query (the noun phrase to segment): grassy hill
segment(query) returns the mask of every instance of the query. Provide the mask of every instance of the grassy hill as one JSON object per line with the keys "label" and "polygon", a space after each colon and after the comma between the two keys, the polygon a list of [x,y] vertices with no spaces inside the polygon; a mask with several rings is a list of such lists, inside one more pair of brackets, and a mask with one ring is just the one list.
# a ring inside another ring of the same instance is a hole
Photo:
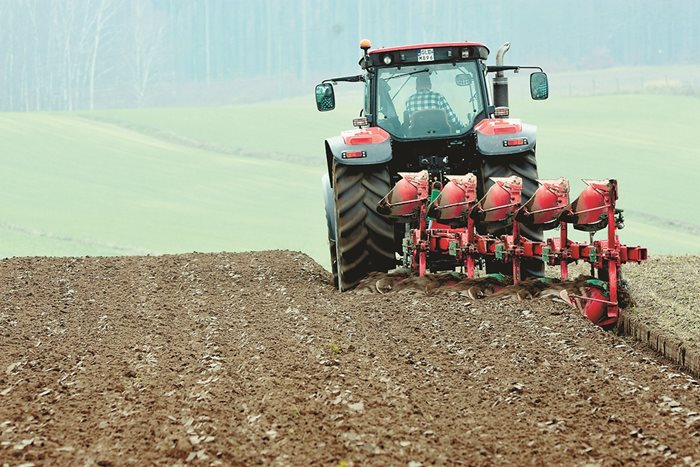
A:
{"label": "grassy hill", "polygon": [[[324,264],[328,265],[319,181],[324,169],[322,139],[350,127],[351,118],[358,113],[360,97],[350,84],[336,89],[340,101],[337,111],[323,114],[316,112],[311,97],[235,107],[120,110],[55,114],[0,114],[1,163],[4,175],[0,213],[0,257],[20,255],[97,255],[285,248],[305,251]],[[621,187],[620,206],[627,211],[627,227],[622,234],[623,243],[647,245],[652,253],[700,253],[700,219],[691,196],[695,174],[700,173],[700,150],[692,138],[698,98],[651,95],[616,95],[593,97],[554,97],[542,103],[513,98],[511,114],[538,125],[538,155],[541,178],[570,177],[574,193],[584,186],[578,179],[616,177]]]}
{"label": "grassy hill", "polygon": [[[305,249],[318,257],[323,251],[322,219],[307,216],[315,225],[309,226],[304,213],[322,211],[316,187],[320,186],[318,168],[220,154],[172,143],[113,125],[88,120],[77,115],[31,114],[1,114],[0,135],[4,148],[1,155],[4,179],[0,209],[0,256],[27,255],[88,255],[265,249],[274,248]],[[301,231],[310,235],[302,242]]]}

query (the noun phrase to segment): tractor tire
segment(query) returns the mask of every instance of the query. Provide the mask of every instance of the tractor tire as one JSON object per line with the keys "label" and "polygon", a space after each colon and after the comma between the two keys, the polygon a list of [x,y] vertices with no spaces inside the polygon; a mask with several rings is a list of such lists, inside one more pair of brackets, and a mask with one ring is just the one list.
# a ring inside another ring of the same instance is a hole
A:
{"label": "tractor tire", "polygon": [[[508,156],[497,156],[484,158],[481,165],[481,172],[484,194],[493,184],[489,177],[509,177],[514,175],[522,178],[522,202],[527,201],[534,193],[538,187],[537,163],[534,151],[529,151],[523,154]],[[544,263],[537,259],[525,257],[521,263],[521,279],[532,277],[542,277],[544,273]],[[543,230],[539,228],[534,228],[521,224],[521,235],[532,241],[543,241]],[[498,272],[512,276],[512,267],[508,264],[492,261],[486,261],[487,273]],[[488,232],[494,235],[501,235],[510,233],[510,229],[501,229],[503,230]]]}
{"label": "tractor tire", "polygon": [[396,263],[394,248],[394,227],[392,222],[376,212],[377,203],[390,191],[390,177],[388,169],[385,165],[375,166],[349,166],[333,163],[333,184],[335,219],[335,235],[337,282],[339,291],[345,291],[353,288],[366,276],[371,272],[377,271],[386,272],[395,267]]}

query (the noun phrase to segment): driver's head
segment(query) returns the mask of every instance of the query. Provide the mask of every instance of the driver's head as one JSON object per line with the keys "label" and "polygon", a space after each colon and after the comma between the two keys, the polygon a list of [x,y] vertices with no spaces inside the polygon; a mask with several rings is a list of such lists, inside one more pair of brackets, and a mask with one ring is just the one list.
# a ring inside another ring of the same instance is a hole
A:
{"label": "driver's head", "polygon": [[417,91],[424,90],[430,90],[431,88],[431,82],[430,77],[428,73],[420,73],[416,78],[416,89]]}

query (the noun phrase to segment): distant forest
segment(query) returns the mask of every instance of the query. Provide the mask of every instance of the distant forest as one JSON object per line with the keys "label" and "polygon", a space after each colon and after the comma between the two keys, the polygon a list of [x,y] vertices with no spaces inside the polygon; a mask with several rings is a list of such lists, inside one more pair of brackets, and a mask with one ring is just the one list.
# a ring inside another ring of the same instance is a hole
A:
{"label": "distant forest", "polygon": [[685,64],[700,63],[700,2],[691,0],[590,0],[586,1],[528,0],[495,1],[449,0],[361,0],[351,1],[305,0],[0,0],[0,111],[66,110],[139,106],[231,103],[289,96],[309,91],[317,78],[354,73],[360,53],[357,45],[360,39],[368,36],[376,47],[424,42],[472,40],[486,43],[493,52],[506,40],[514,43],[508,61],[546,66],[550,72],[623,66]]}

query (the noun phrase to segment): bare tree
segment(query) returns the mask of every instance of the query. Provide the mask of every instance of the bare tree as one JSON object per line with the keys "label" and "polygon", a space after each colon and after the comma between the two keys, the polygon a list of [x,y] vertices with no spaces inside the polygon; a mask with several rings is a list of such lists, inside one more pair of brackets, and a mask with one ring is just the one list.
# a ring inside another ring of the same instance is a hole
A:
{"label": "bare tree", "polygon": [[[661,8],[652,0],[594,0],[564,4],[555,0],[511,0],[506,7],[500,2],[466,2],[462,0],[399,0],[340,2],[317,0],[267,0],[255,2],[231,0],[0,0],[0,110],[63,110],[109,106],[146,105],[166,88],[172,97],[194,99],[199,93],[194,89],[225,91],[245,97],[268,81],[266,96],[283,96],[309,87],[308,79],[352,70],[352,57],[358,54],[357,41],[367,34],[376,47],[424,41],[479,40],[494,48],[509,39],[516,45],[510,53],[513,61],[530,62],[566,69],[596,65],[665,65],[673,63],[697,63],[700,55],[700,30],[694,27],[700,3],[692,0],[673,0]],[[608,50],[605,61],[594,55],[595,50]],[[270,93],[272,81],[278,92]],[[580,26],[572,27],[574,17]]]}
{"label": "bare tree", "polygon": [[92,51],[90,63],[89,76],[89,107],[91,110],[95,108],[95,85],[97,70],[97,61],[101,43],[104,33],[106,25],[114,15],[119,5],[113,0],[100,0],[99,6],[95,15],[93,41]]}
{"label": "bare tree", "polygon": [[155,72],[155,64],[162,49],[164,33],[166,29],[166,22],[164,17],[156,12],[145,2],[138,0],[133,0],[132,4],[134,21],[132,27],[132,47],[131,54],[133,86],[137,107],[143,106],[147,91],[152,82]]}

